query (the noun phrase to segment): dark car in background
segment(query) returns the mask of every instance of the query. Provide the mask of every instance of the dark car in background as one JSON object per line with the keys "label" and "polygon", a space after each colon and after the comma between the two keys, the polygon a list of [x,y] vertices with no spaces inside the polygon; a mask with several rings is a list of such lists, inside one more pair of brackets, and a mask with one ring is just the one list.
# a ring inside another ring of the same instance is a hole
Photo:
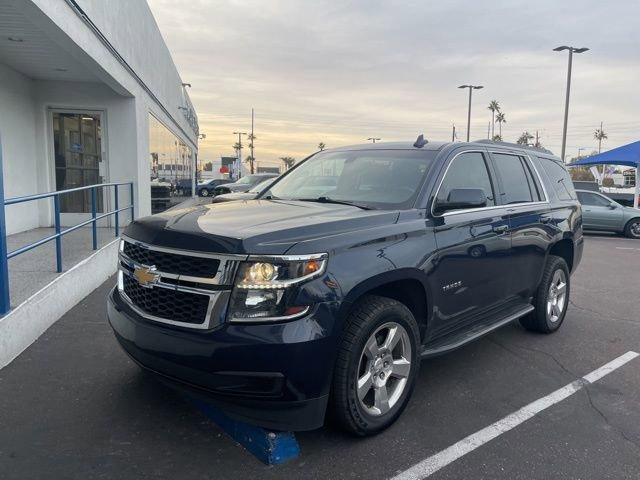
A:
{"label": "dark car in background", "polygon": [[246,200],[250,200],[254,199],[261,193],[269,187],[276,180],[273,178],[269,178],[266,180],[264,180],[256,185],[246,192],[240,192],[223,194],[217,195],[211,199],[211,203],[218,203],[231,201]]}
{"label": "dark car in background", "polygon": [[259,183],[267,179],[276,178],[279,174],[271,173],[260,173],[258,174],[253,174],[247,175],[232,183],[227,183],[217,186],[214,191],[215,195],[240,192],[246,192]]}
{"label": "dark car in background", "polygon": [[224,184],[226,184],[230,181],[227,179],[212,179],[201,183],[197,185],[196,190],[197,195],[203,197],[211,196],[216,188],[217,187]]}
{"label": "dark car in background", "polygon": [[622,234],[630,238],[640,239],[640,210],[635,208],[622,205],[603,194],[598,192],[583,190],[577,190],[577,196],[582,206],[583,216],[583,225],[585,230],[602,231],[607,231]]}
{"label": "dark car in background", "polygon": [[120,248],[117,285],[108,297],[108,319],[121,346],[139,365],[194,394],[203,395],[233,417],[276,430],[308,430],[323,426],[327,409],[343,428],[357,435],[372,435],[391,425],[404,410],[416,382],[421,359],[441,355],[517,320],[528,330],[549,334],[561,328],[569,303],[571,276],[580,263],[583,247],[581,208],[563,162],[549,153],[526,146],[497,142],[439,143],[418,141],[359,145],[318,152],[286,172],[254,200],[201,205],[134,220],[126,229]]}

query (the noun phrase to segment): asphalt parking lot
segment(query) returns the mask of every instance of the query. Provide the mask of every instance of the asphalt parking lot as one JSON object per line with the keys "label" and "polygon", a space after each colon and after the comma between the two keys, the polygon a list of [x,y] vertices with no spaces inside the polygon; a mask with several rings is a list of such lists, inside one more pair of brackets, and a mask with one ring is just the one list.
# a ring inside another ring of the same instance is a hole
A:
{"label": "asphalt parking lot", "polygon": [[[587,236],[583,262],[573,278],[570,308],[562,330],[550,336],[532,334],[513,324],[455,352],[424,362],[412,401],[400,420],[386,432],[369,439],[355,439],[330,428],[296,434],[303,453],[299,458],[279,467],[266,467],[231,440],[181,396],[143,373],[121,352],[112,335],[104,311],[104,297],[113,282],[107,282],[66,315],[12,364],[0,371],[0,479],[113,479],[354,478],[380,479],[393,477],[530,403],[570,383],[629,351],[640,352],[640,242],[612,236]],[[635,359],[437,471],[429,478],[438,479],[633,479],[640,478],[640,358]]]}

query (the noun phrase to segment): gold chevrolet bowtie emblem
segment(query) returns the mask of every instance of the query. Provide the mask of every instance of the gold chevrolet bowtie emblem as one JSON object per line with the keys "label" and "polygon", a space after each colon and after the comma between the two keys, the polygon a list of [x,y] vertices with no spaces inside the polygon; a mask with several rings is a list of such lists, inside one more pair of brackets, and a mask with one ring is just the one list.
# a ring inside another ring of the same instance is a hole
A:
{"label": "gold chevrolet bowtie emblem", "polygon": [[156,268],[152,266],[153,267],[136,267],[134,270],[133,275],[142,287],[150,287],[159,281],[160,277],[156,272]]}

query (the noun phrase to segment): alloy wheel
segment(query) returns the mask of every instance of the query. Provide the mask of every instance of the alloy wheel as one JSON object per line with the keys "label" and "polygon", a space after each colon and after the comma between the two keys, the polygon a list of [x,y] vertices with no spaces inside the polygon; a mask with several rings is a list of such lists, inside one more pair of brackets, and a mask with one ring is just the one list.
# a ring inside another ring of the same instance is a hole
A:
{"label": "alloy wheel", "polygon": [[547,299],[547,306],[546,311],[548,320],[553,323],[557,322],[561,317],[565,307],[567,298],[567,281],[565,272],[559,269],[555,271],[552,279]]}
{"label": "alloy wheel", "polygon": [[361,354],[356,378],[357,396],[361,407],[369,414],[373,416],[381,416],[391,410],[400,398],[406,387],[411,369],[412,348],[409,336],[404,327],[395,322],[388,322],[379,327],[368,339]]}
{"label": "alloy wheel", "polygon": [[640,238],[640,221],[636,221],[630,225],[630,231],[633,236],[637,238]]}

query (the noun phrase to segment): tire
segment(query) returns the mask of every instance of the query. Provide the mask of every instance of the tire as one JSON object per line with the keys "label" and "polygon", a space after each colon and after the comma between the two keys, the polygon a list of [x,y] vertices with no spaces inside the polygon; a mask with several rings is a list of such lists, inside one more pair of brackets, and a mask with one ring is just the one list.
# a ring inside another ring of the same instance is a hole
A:
{"label": "tire", "polygon": [[634,218],[627,222],[624,231],[625,236],[629,238],[636,239],[640,239],[640,218]]}
{"label": "tire", "polygon": [[209,193],[208,189],[204,188],[200,190],[200,196],[205,197],[206,197],[210,194]]}
{"label": "tire", "polygon": [[[343,429],[358,436],[373,435],[385,429],[395,422],[406,406],[413,390],[419,368],[419,332],[416,320],[410,310],[400,302],[383,297],[367,295],[358,302],[348,317],[334,372],[330,401],[330,415]],[[384,345],[394,338],[394,346],[389,350]],[[358,395],[358,379],[362,382],[361,396]],[[386,391],[387,403],[383,402]]]}
{"label": "tire", "polygon": [[521,324],[526,330],[543,333],[552,333],[559,329],[565,318],[570,298],[570,273],[564,258],[551,255],[548,258],[541,281],[535,294],[533,303],[535,310],[528,315],[520,319]]}

